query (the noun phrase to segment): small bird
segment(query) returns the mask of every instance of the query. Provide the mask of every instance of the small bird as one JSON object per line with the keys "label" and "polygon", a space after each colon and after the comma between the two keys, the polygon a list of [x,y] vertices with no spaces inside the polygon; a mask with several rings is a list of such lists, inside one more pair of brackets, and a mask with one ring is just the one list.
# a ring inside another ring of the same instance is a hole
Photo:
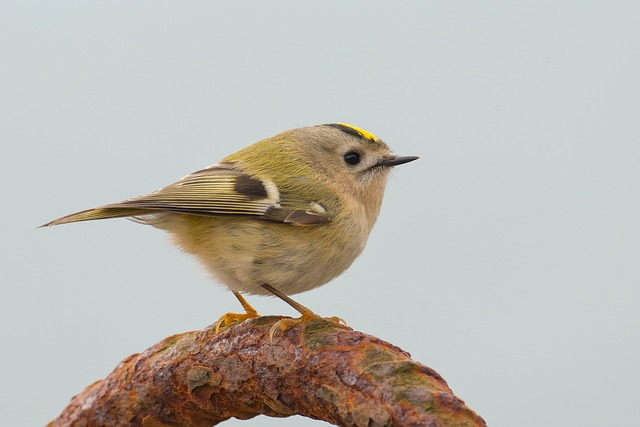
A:
{"label": "small bird", "polygon": [[[173,242],[185,251],[195,256],[212,276],[231,290],[242,305],[244,313],[227,313],[216,323],[216,330],[260,315],[244,298],[242,294],[275,295],[296,309],[302,316],[296,319],[284,318],[274,325],[270,332],[271,340],[276,329],[286,330],[296,324],[320,316],[288,297],[325,284],[344,272],[363,250],[380,210],[387,178],[393,167],[416,160],[417,156],[395,156],[383,141],[365,130],[343,123],[335,123],[292,129],[260,141],[229,156],[218,163],[188,175],[176,182],[150,194],[64,216],[41,226],[46,227],[60,224],[110,218],[127,217],[139,223],[151,225],[169,233]],[[331,317],[336,323],[342,319]]]}

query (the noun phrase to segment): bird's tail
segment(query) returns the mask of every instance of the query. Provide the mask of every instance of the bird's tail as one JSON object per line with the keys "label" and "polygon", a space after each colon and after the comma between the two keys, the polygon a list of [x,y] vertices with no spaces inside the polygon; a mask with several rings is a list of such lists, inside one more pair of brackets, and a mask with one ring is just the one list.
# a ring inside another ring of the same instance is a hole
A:
{"label": "bird's tail", "polygon": [[154,213],[153,210],[146,209],[115,206],[106,205],[102,207],[85,210],[64,216],[42,225],[39,227],[48,227],[61,224],[93,220],[126,217],[138,217]]}

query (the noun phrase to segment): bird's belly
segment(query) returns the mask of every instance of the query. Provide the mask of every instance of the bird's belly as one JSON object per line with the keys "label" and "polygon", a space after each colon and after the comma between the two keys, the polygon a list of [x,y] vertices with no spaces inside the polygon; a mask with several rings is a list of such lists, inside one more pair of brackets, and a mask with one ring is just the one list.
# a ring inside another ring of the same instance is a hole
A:
{"label": "bird's belly", "polygon": [[[179,230],[184,231],[185,223],[189,232],[172,233],[174,242],[191,254],[195,255],[212,276],[232,290],[253,294],[271,294],[260,285],[268,284],[290,295],[306,291],[325,284],[345,271],[362,251],[368,236],[368,230],[358,228],[348,223],[331,223],[331,230],[325,225],[301,226],[235,218],[187,217]],[[172,227],[162,227],[171,232]]]}

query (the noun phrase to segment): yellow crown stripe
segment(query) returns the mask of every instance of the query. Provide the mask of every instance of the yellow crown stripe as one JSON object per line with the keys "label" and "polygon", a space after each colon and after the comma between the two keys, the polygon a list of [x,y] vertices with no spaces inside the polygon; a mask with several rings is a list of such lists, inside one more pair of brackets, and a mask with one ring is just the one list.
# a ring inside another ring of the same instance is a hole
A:
{"label": "yellow crown stripe", "polygon": [[345,123],[336,123],[339,125],[347,127],[352,129],[362,135],[362,137],[373,142],[378,142],[379,140],[376,136],[369,132],[365,130],[349,124]]}

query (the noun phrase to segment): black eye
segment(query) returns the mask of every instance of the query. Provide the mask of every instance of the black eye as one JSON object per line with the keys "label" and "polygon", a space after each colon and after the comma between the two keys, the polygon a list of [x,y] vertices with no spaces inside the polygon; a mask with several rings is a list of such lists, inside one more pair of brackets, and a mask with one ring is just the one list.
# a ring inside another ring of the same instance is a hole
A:
{"label": "black eye", "polygon": [[361,159],[361,157],[359,153],[355,152],[347,152],[343,157],[345,162],[349,165],[354,166],[360,163]]}

